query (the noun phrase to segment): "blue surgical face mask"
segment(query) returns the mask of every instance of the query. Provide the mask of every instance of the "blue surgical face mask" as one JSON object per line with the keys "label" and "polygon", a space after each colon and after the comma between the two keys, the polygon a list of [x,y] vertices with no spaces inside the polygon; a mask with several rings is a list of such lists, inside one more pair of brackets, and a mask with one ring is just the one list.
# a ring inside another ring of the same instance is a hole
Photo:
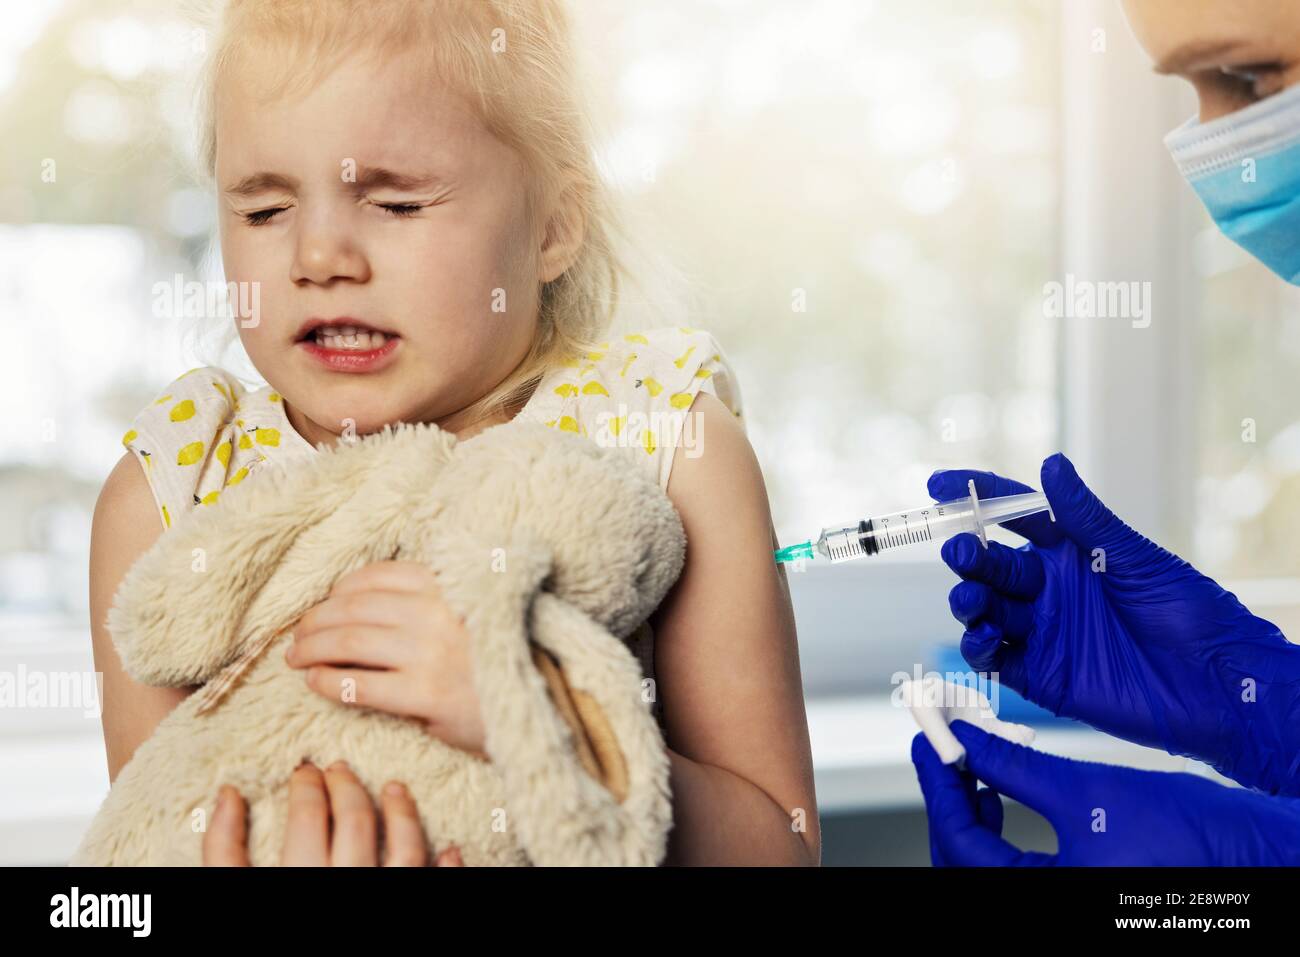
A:
{"label": "blue surgical face mask", "polygon": [[1300,84],[1203,125],[1194,118],[1169,134],[1164,141],[1183,175],[1188,180],[1223,233],[1287,281],[1300,286]]}

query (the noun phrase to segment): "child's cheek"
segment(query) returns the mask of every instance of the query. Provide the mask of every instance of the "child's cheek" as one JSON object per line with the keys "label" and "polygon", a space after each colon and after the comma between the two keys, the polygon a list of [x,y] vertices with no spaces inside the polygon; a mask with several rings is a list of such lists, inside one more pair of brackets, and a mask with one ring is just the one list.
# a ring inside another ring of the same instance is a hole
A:
{"label": "child's cheek", "polygon": [[402,265],[394,271],[401,278],[401,295],[404,307],[426,317],[436,330],[497,349],[519,339],[518,326],[529,327],[537,306],[536,284],[528,272],[530,257],[518,236],[502,232],[492,233],[482,230],[446,230],[430,235],[425,242],[407,245],[392,252]]}

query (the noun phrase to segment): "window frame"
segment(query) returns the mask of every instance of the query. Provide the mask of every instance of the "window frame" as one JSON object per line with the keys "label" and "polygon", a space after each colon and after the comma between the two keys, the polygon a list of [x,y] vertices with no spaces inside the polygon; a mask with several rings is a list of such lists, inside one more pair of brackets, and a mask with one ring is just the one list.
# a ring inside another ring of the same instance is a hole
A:
{"label": "window frame", "polygon": [[[1060,319],[1061,444],[1092,488],[1125,521],[1175,552],[1190,555],[1197,461],[1196,390],[1201,302],[1194,252],[1196,227],[1181,179],[1162,141],[1167,131],[1183,123],[1197,108],[1190,86],[1155,75],[1116,3],[1085,0],[1063,6],[1061,22],[1061,180],[1063,184],[1060,223],[1059,282],[1068,275],[1096,281],[1150,281],[1151,325],[1136,329],[1128,319]],[[1104,31],[1105,52],[1093,52],[1098,30]]]}

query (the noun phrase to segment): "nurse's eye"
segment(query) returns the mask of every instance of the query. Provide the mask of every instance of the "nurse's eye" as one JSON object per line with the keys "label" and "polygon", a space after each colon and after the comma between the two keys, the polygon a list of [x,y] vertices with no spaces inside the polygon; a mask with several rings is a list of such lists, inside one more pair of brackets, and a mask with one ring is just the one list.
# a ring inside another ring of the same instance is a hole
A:
{"label": "nurse's eye", "polygon": [[1219,67],[1221,72],[1243,91],[1256,99],[1262,99],[1272,95],[1284,88],[1284,71],[1281,65],[1276,63],[1262,63]]}

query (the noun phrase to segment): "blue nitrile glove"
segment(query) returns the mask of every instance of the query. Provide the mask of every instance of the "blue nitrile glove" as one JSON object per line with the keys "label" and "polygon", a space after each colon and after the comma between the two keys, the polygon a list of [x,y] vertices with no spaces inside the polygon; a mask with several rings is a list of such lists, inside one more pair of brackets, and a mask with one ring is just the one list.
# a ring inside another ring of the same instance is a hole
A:
{"label": "blue nitrile glove", "polygon": [[[1091,493],[1063,454],[1045,460],[1040,479],[1057,521],[1042,513],[1006,525],[1031,543],[1016,550],[992,541],[986,551],[974,534],[957,535],[943,544],[942,558],[963,580],[949,594],[952,613],[967,626],[961,646],[966,661],[978,671],[998,672],[1000,682],[1044,708],[1131,741],[1203,760],[1242,784],[1272,793],[1300,794],[1300,647],[1290,644],[1275,625],[1251,614],[1231,593],[1124,524]],[[929,479],[929,493],[939,501],[966,495],[969,478],[982,498],[1032,491],[1027,486],[986,472],[938,471]]]}
{"label": "blue nitrile glove", "polygon": [[[1200,866],[1276,866],[1300,864],[1300,801],[1224,786],[1192,774],[1138,770],[1054,756],[997,738],[966,722],[954,720],[951,729],[966,750],[965,771],[943,764],[923,733],[915,736],[911,752],[927,809],[932,861],[935,866],[1155,865]],[[1057,833],[1058,854],[1022,851],[1002,838],[1002,793],[1044,816]],[[976,792],[976,779],[990,785]]]}

